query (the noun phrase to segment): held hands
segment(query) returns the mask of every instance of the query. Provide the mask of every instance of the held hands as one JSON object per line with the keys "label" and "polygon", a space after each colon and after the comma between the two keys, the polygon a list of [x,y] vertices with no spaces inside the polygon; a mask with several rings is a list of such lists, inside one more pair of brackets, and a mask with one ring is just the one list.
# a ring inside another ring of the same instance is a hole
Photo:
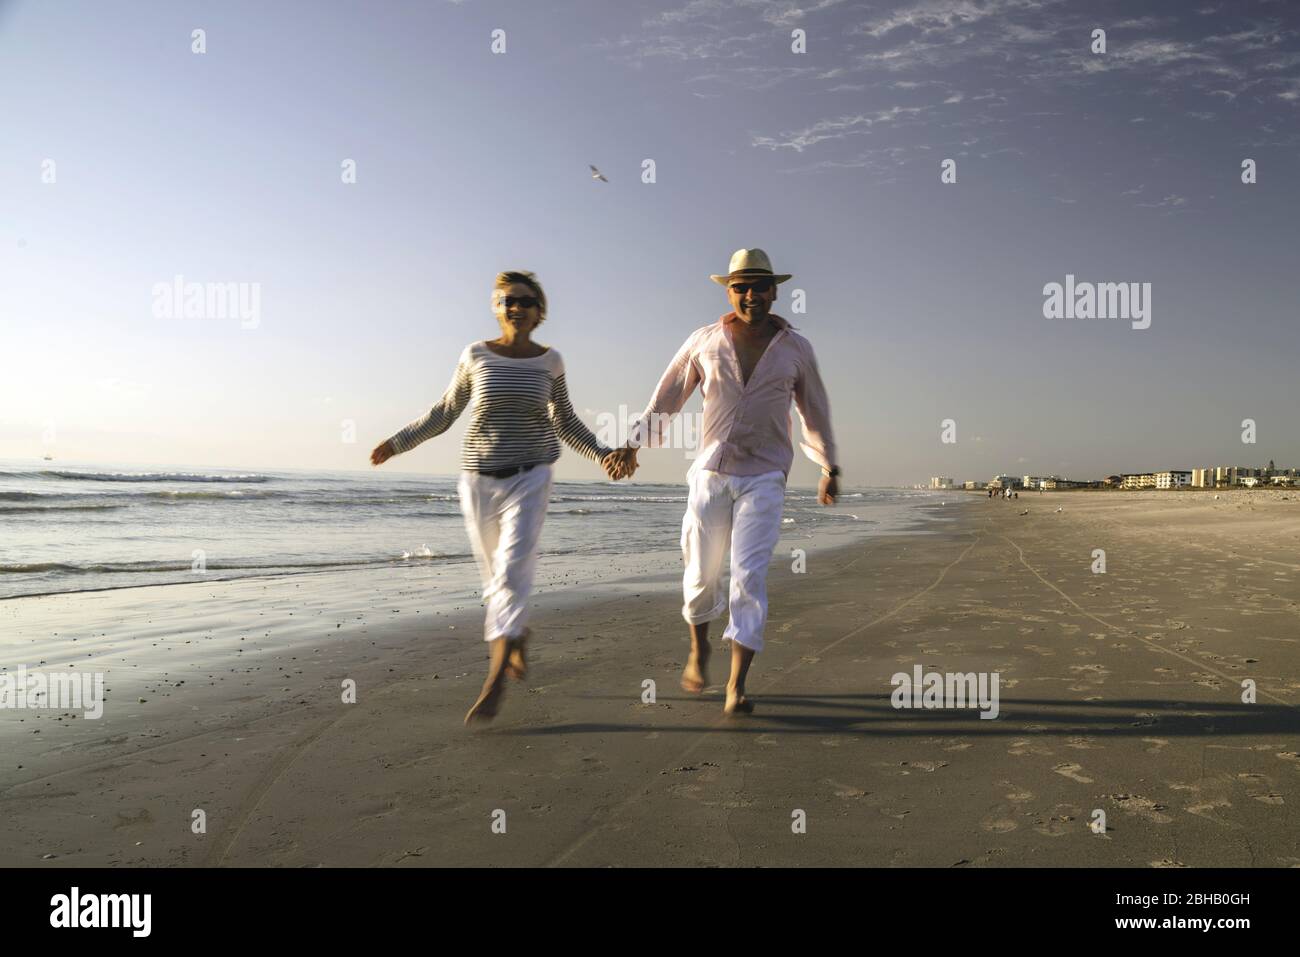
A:
{"label": "held hands", "polygon": [[819,485],[818,498],[819,503],[823,505],[833,505],[839,493],[838,484],[838,477],[834,477],[823,474]]}
{"label": "held hands", "polygon": [[610,479],[616,481],[623,478],[630,478],[635,472],[638,466],[636,455],[636,449],[626,447],[611,452],[603,458],[601,464]]}
{"label": "held hands", "polygon": [[385,440],[373,449],[370,455],[370,460],[373,465],[377,466],[382,464],[396,454],[389,441]]}

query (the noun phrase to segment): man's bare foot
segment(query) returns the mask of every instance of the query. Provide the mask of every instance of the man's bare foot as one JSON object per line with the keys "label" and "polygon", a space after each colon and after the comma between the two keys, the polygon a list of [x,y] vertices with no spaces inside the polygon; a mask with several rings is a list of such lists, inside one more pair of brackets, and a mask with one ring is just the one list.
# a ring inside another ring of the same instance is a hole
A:
{"label": "man's bare foot", "polygon": [[497,715],[504,689],[504,674],[498,674],[494,681],[491,677],[485,684],[478,699],[466,714],[464,722],[468,727],[474,720],[490,720]]}
{"label": "man's bare foot", "polygon": [[754,708],[753,702],[745,696],[742,692],[738,693],[729,688],[727,692],[724,707],[724,714],[730,715],[735,714],[749,714],[753,712]]}
{"label": "man's bare foot", "polygon": [[707,667],[709,655],[707,651],[701,655],[691,652],[682,674],[681,686],[684,691],[693,694],[702,694],[708,684]]}
{"label": "man's bare foot", "polygon": [[508,677],[517,680],[524,680],[527,675],[526,646],[531,631],[527,630],[521,637],[509,640],[509,649],[505,672]]}

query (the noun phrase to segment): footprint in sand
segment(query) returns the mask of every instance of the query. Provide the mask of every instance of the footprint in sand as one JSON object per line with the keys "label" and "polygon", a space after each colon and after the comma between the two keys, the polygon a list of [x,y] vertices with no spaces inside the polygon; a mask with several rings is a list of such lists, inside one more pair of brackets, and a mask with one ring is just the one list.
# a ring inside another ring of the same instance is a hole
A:
{"label": "footprint in sand", "polygon": [[1281,805],[1285,803],[1282,794],[1272,789],[1272,780],[1264,775],[1256,773],[1241,773],[1236,776],[1241,782],[1247,786],[1247,795],[1253,799],[1262,803],[1272,805]]}
{"label": "footprint in sand", "polygon": [[1118,805],[1121,810],[1143,818],[1153,823],[1162,824],[1172,823],[1173,818],[1162,813],[1167,807],[1141,795],[1116,794],[1107,796]]}
{"label": "footprint in sand", "polygon": [[1087,665],[1072,665],[1068,667],[1070,671],[1078,673],[1085,673],[1091,676],[1098,681],[1103,681],[1110,675],[1110,671],[1104,666],[1100,664],[1089,664]]}
{"label": "footprint in sand", "polygon": [[1019,756],[1028,754],[1037,755],[1045,755],[1049,756],[1053,754],[1051,750],[1029,739],[1018,739],[1012,742],[1011,746],[1008,750],[1008,754]]}
{"label": "footprint in sand", "polygon": [[1093,783],[1094,780],[1079,773],[1083,770],[1082,766],[1076,763],[1065,763],[1055,766],[1052,770],[1056,773],[1080,783]]}
{"label": "footprint in sand", "polygon": [[1007,833],[1018,829],[1018,823],[1006,816],[1011,810],[1005,806],[998,805],[981,822],[981,829],[994,833]]}
{"label": "footprint in sand", "polygon": [[1068,738],[1067,747],[1085,750],[1098,749],[1098,746],[1093,743],[1094,739],[1086,736]]}
{"label": "footprint in sand", "polygon": [[1078,826],[1076,822],[1081,811],[1078,807],[1063,805],[1056,805],[1051,815],[1036,818],[1033,826],[1034,831],[1048,837],[1060,837],[1077,830]]}
{"label": "footprint in sand", "polygon": [[112,825],[114,830],[153,823],[153,819],[148,809],[142,808],[136,816],[121,812],[116,812],[117,822]]}
{"label": "footprint in sand", "polygon": [[823,782],[834,789],[833,792],[835,797],[846,800],[860,798],[866,796],[869,792],[863,789],[859,788],[829,779],[827,779]]}
{"label": "footprint in sand", "polygon": [[1243,826],[1223,818],[1218,812],[1220,808],[1232,808],[1231,802],[1223,798],[1213,798],[1207,801],[1188,806],[1184,809],[1189,813],[1206,819],[1223,827],[1236,829]]}
{"label": "footprint in sand", "polygon": [[1169,743],[1168,739],[1150,738],[1142,738],[1141,741],[1153,745],[1151,748],[1146,749],[1146,752],[1152,754],[1159,753],[1160,749],[1168,745]]}
{"label": "footprint in sand", "polygon": [[941,761],[937,762],[927,761],[913,761],[911,762],[902,762],[906,766],[928,772],[932,772],[938,769],[948,766],[948,762]]}
{"label": "footprint in sand", "polygon": [[1156,868],[1185,868],[1189,866],[1181,862],[1168,858],[1156,861],[1152,861],[1149,866]]}

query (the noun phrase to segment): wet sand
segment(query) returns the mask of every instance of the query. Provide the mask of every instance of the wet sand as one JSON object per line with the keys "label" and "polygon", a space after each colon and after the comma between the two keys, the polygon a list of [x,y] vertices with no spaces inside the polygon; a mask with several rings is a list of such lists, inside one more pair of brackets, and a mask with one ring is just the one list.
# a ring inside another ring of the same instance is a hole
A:
{"label": "wet sand", "polygon": [[[788,553],[773,560],[768,641],[749,678],[758,713],[739,719],[721,716],[726,656],[716,643],[709,693],[690,697],[676,686],[686,647],[672,576],[539,594],[530,680],[510,686],[501,717],[475,732],[460,725],[484,673],[478,609],[417,617],[418,593],[399,606],[384,596],[357,613],[367,632],[305,633],[302,644],[260,648],[257,663],[170,686],[158,677],[138,708],[114,705],[122,686],[101,722],[3,714],[6,745],[39,726],[42,734],[6,751],[0,789],[9,838],[0,850],[1,865],[528,866],[1297,866],[1300,841],[1291,810],[1300,799],[1300,495],[1292,491],[1212,493],[1058,492],[1006,502],[968,492],[935,534],[883,536],[858,546],[808,550],[806,573],[794,574]],[[975,710],[895,710],[889,678],[918,664],[926,671],[999,673],[1000,716],[982,721]],[[340,682],[357,681],[357,704],[340,703]],[[1257,703],[1241,702],[1243,678],[1257,682]],[[192,833],[193,810],[204,810],[207,833]],[[1097,548],[1106,550],[1106,573],[1092,573]],[[1089,830],[1096,809],[1106,816],[1106,833]],[[644,681],[655,681],[655,703],[643,702]]]}

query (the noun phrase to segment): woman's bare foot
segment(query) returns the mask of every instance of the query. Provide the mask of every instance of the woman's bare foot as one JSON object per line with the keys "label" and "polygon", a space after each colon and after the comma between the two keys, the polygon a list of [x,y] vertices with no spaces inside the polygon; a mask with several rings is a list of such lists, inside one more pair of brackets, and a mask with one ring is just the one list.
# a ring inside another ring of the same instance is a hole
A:
{"label": "woman's bare foot", "polygon": [[520,638],[509,640],[507,662],[505,668],[506,675],[515,680],[524,680],[527,675],[526,645],[530,634],[530,630],[526,630]]}
{"label": "woman's bare foot", "polygon": [[724,714],[730,715],[735,714],[749,714],[753,712],[754,708],[753,702],[745,696],[744,692],[728,687],[724,707]]}
{"label": "woman's bare foot", "polygon": [[489,720],[496,716],[505,687],[506,659],[510,641],[503,637],[494,639],[489,644],[489,656],[490,660],[488,674],[478,699],[465,715],[465,724],[469,725],[474,719]]}
{"label": "woman's bare foot", "polygon": [[681,679],[681,686],[684,691],[693,694],[702,694],[708,684],[707,669],[709,654],[705,645],[705,651],[699,655],[693,650],[689,655]]}
{"label": "woman's bare foot", "polygon": [[465,715],[465,724],[469,726],[475,719],[489,721],[497,715],[504,689],[503,674],[498,674],[494,680],[490,677],[484,686],[478,699]]}

